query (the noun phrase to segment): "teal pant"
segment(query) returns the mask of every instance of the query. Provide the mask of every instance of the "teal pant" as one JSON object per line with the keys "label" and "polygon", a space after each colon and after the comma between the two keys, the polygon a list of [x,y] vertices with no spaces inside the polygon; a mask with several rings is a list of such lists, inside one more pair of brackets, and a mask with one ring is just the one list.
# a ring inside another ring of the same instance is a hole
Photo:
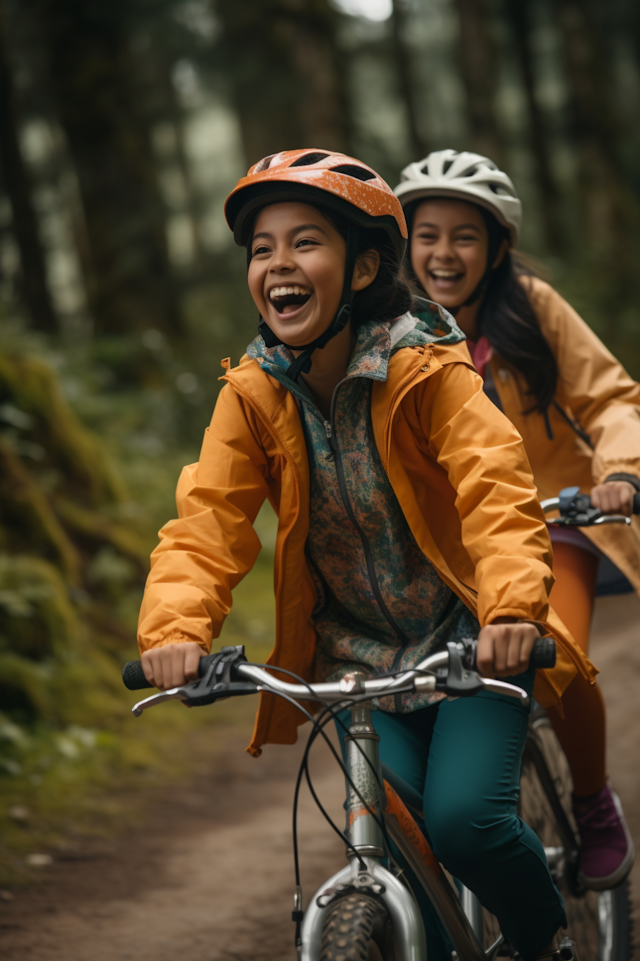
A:
{"label": "teal pant", "polygon": [[[435,706],[405,714],[374,711],[371,718],[380,737],[380,759],[423,796],[424,825],[434,853],[449,872],[476,894],[484,906],[499,919],[502,931],[527,961],[532,961],[566,921],[562,897],[553,883],[540,840],[517,814],[520,770],[528,720],[528,710],[512,698],[484,692],[473,697],[441,702]],[[429,961],[450,961],[452,948],[419,882],[396,850],[394,856],[406,871],[426,924]],[[530,675],[524,674],[510,680],[530,692],[534,683]],[[341,718],[348,727],[349,712],[342,712]]]}

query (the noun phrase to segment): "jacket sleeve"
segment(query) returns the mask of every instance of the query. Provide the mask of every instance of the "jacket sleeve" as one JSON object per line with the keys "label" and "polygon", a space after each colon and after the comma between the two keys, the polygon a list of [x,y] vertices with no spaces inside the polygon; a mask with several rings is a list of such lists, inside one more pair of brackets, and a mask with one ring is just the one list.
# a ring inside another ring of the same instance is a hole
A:
{"label": "jacket sleeve", "polygon": [[541,329],[556,358],[559,371],[557,401],[569,415],[575,419],[589,436],[594,449],[593,466],[593,483],[598,484],[614,473],[628,473],[640,478],[640,385],[633,380],[595,334],[564,299],[549,285],[536,279],[529,280],[526,289],[538,317]]}
{"label": "jacket sleeve", "polygon": [[504,615],[543,623],[547,618],[549,593],[553,584],[551,544],[522,440],[516,429],[485,395],[481,378],[465,364],[451,363],[436,371],[426,383],[421,410],[422,428],[432,454],[445,471],[456,494],[456,507],[460,518],[462,542],[475,568],[479,620],[482,626]]}
{"label": "jacket sleeve", "polygon": [[139,619],[138,640],[140,651],[176,642],[195,641],[206,651],[210,650],[212,639],[218,636],[231,606],[231,591],[253,566],[262,546],[252,524],[268,492],[268,464],[255,424],[240,397],[228,384],[220,392],[210,427],[206,430],[199,462],[184,468],[177,488],[178,519],[168,522],[160,532],[160,543],[151,556],[151,569],[147,582]]}

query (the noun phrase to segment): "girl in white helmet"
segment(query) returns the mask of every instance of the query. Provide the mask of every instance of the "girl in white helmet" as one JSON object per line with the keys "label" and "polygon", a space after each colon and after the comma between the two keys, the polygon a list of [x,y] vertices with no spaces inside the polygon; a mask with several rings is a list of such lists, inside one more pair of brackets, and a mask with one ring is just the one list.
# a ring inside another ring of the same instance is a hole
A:
{"label": "girl in white helmet", "polygon": [[[450,310],[467,337],[472,359],[484,382],[485,392],[517,427],[523,437],[541,499],[554,496],[564,487],[579,485],[603,512],[630,514],[640,483],[640,388],[565,300],[550,286],[531,273],[513,251],[521,226],[521,204],[510,178],[485,156],[448,149],[436,152],[404,169],[396,193],[404,206],[410,237],[406,269],[430,299]],[[596,890],[616,886],[627,876],[634,862],[634,848],[618,799],[606,779],[604,702],[598,686],[577,675],[563,695],[564,718],[552,707],[550,717],[571,766],[574,784],[573,806],[582,841],[581,869],[586,884]],[[640,589],[640,530],[635,519],[631,528],[593,527],[580,531],[551,528],[556,582],[551,595],[552,604],[586,654],[599,566],[605,594]]]}

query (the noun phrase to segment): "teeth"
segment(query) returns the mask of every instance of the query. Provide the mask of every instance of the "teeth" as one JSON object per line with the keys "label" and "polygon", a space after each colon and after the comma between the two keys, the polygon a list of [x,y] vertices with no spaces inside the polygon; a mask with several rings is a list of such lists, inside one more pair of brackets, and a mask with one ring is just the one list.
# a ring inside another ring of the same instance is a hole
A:
{"label": "teeth", "polygon": [[278,298],[290,295],[302,295],[311,294],[308,288],[296,285],[295,286],[275,288],[271,290],[269,295],[270,299]]}
{"label": "teeth", "polygon": [[444,279],[448,279],[455,278],[459,272],[451,270],[436,269],[431,271],[432,275]]}

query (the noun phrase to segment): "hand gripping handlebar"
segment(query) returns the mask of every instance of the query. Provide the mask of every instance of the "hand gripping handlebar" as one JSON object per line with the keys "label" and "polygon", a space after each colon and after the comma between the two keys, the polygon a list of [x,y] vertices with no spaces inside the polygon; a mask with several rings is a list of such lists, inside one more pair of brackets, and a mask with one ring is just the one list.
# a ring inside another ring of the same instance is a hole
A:
{"label": "hand gripping handlebar", "polygon": [[[198,671],[200,679],[216,677],[216,683],[225,685],[236,682],[238,665],[246,662],[243,646],[229,646],[214,654],[207,655],[201,658]],[[540,638],[535,642],[529,664],[536,669],[552,668],[556,662],[555,641],[551,638]],[[130,691],[154,687],[146,680],[141,661],[128,661],[124,666],[122,672],[123,683]],[[476,641],[465,642],[465,651],[463,657],[463,664],[466,669],[476,672]],[[255,684],[247,686],[252,687],[247,693],[255,692]],[[228,694],[237,692],[234,687]],[[320,688],[320,684],[313,687]],[[237,693],[244,693],[238,689]]]}
{"label": "hand gripping handlebar", "polygon": [[[579,487],[570,487],[562,490],[558,497],[546,499],[541,502],[541,507],[545,513],[557,510],[560,516],[547,522],[551,526],[576,527],[599,526],[605,524],[631,524],[630,518],[623,515],[613,514],[604,514],[597,508],[592,505],[589,495],[580,492]],[[640,514],[640,492],[634,495],[633,514]]]}
{"label": "hand gripping handlebar", "polygon": [[[198,680],[149,697],[134,706],[133,713],[138,716],[147,708],[168,700],[177,699],[190,706],[204,706],[222,698],[267,691],[301,701],[339,702],[364,700],[405,691],[423,693],[440,692],[459,697],[471,696],[483,689],[515,697],[528,704],[528,695],[520,688],[503,680],[482,677],[477,673],[475,661],[476,640],[447,643],[447,650],[431,655],[414,668],[399,674],[369,679],[360,674],[348,675],[337,682],[325,682],[313,684],[291,683],[280,679],[261,667],[247,663],[243,646],[226,647],[216,654],[203,657],[200,662]],[[548,637],[536,640],[529,663],[535,669],[552,667],[555,663],[555,642]],[[126,663],[123,672],[124,683],[131,690],[150,686],[145,678],[140,661]]]}

